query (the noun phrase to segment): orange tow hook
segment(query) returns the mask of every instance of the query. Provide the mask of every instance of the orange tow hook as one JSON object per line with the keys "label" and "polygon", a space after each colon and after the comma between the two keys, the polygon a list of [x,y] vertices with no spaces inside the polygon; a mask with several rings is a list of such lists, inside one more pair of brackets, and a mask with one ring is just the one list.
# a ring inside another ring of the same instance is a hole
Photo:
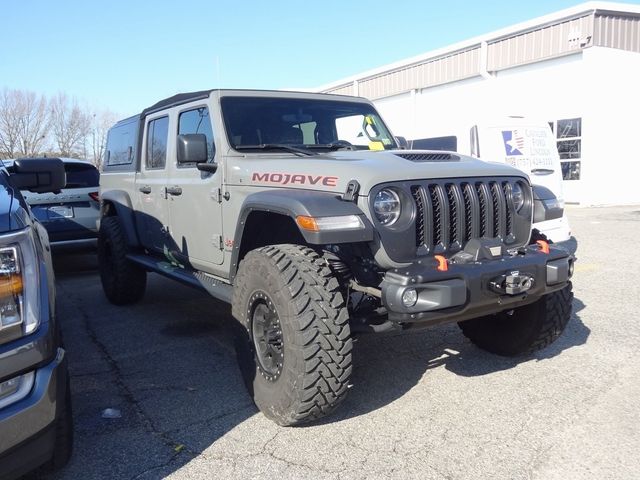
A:
{"label": "orange tow hook", "polygon": [[448,271],[448,264],[447,260],[444,256],[440,255],[435,255],[434,257],[435,259],[438,263],[437,270],[443,272]]}
{"label": "orange tow hook", "polygon": [[549,254],[550,252],[550,250],[548,242],[544,240],[539,240],[536,242],[539,247],[540,251],[545,254]]}

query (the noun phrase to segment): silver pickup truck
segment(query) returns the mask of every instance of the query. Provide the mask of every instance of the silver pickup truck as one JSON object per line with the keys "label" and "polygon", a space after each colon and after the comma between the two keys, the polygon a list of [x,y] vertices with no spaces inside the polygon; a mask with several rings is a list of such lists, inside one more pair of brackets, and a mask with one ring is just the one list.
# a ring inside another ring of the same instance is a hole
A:
{"label": "silver pickup truck", "polygon": [[102,284],[109,301],[123,305],[138,301],[144,295],[147,272],[155,272],[200,288],[232,306],[232,313],[243,329],[237,355],[249,390],[263,414],[282,425],[293,425],[321,417],[334,410],[346,395],[352,368],[352,335],[362,332],[381,332],[457,321],[465,335],[478,346],[501,355],[522,355],[545,346],[559,337],[571,316],[573,255],[550,244],[531,227],[533,220],[558,218],[563,213],[546,189],[533,186],[522,172],[503,164],[486,163],[453,152],[405,150],[401,139],[395,139],[369,100],[345,96],[269,91],[213,90],[175,95],[114,126],[110,132],[100,186],[101,220],[98,246]]}

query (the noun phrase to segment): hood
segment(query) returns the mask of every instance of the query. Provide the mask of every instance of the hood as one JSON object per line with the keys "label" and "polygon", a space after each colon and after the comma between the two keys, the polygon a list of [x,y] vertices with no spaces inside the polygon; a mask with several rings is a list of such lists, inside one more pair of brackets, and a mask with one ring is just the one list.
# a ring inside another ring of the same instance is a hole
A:
{"label": "hood", "polygon": [[244,156],[228,156],[226,161],[227,175],[227,184],[242,186],[266,186],[343,192],[350,180],[357,180],[360,185],[360,195],[368,195],[370,190],[378,184],[395,181],[450,178],[507,176],[527,177],[521,171],[503,163],[486,162],[452,152],[413,150],[363,151],[340,151],[317,155],[300,157],[294,155],[270,154],[251,154]]}

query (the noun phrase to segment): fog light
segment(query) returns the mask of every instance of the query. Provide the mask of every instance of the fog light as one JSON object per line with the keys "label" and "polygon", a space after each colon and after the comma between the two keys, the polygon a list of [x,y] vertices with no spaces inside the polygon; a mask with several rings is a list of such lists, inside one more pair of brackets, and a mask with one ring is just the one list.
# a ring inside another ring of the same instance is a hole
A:
{"label": "fog light", "polygon": [[412,288],[405,290],[402,295],[402,302],[404,306],[404,307],[409,308],[414,306],[417,302],[418,298],[418,294],[416,290]]}
{"label": "fog light", "polygon": [[574,262],[570,260],[569,263],[568,273],[568,277],[571,278],[573,276],[574,270]]}
{"label": "fog light", "polygon": [[1,409],[26,397],[31,390],[34,384],[35,376],[34,372],[31,372],[8,380],[0,383],[0,409]]}

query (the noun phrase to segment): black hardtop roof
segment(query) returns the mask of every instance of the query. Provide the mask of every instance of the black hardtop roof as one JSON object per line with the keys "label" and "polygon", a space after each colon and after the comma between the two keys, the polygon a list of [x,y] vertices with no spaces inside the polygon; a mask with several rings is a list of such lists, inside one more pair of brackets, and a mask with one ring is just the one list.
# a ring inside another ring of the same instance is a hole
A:
{"label": "black hardtop roof", "polygon": [[[180,93],[159,101],[151,106],[144,109],[139,116],[143,118],[149,114],[171,107],[197,100],[208,98],[213,91],[224,92],[259,92],[279,94],[288,94],[295,93],[311,95],[349,97],[349,95],[325,94],[327,93],[279,90],[259,89],[211,89],[193,92]],[[120,120],[123,122],[130,119]],[[138,117],[134,116],[129,119]]]}
{"label": "black hardtop roof", "polygon": [[164,99],[143,110],[140,115],[144,117],[149,114],[163,109],[169,107],[201,99],[208,98],[213,89],[206,90],[184,93],[180,93]]}

